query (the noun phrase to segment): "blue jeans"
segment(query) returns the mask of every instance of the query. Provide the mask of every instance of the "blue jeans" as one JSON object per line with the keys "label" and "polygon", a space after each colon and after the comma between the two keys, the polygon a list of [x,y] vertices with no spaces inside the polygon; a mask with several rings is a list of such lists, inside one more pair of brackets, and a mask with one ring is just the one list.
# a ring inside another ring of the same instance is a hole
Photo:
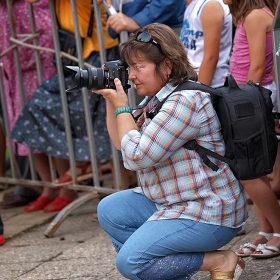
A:
{"label": "blue jeans", "polygon": [[106,197],[100,201],[97,209],[99,222],[102,228],[109,236],[118,253],[116,260],[116,265],[120,273],[125,277],[129,279],[191,279],[191,276],[197,272],[203,263],[204,252],[217,250],[229,242],[237,234],[240,229],[236,229],[184,219],[160,220],[147,222],[148,219],[157,209],[154,203],[141,194],[135,193],[132,189],[118,192]]}

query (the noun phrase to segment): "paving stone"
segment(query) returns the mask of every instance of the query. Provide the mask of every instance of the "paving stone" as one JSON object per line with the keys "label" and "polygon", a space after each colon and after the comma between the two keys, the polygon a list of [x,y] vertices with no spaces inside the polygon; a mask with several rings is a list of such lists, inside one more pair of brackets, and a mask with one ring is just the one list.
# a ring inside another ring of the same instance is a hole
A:
{"label": "paving stone", "polygon": [[[115,261],[116,253],[107,235],[103,232],[98,223],[92,221],[92,215],[95,211],[99,200],[95,199],[83,205],[71,213],[59,227],[51,238],[44,237],[44,233],[56,214],[47,214],[40,212],[28,213],[24,213],[22,208],[5,209],[4,213],[5,217],[4,224],[5,236],[8,240],[0,249],[1,260],[0,265],[0,280],[112,280],[124,280],[125,278],[120,275],[115,266]],[[280,270],[280,256],[263,260],[257,260],[250,258],[245,258],[246,268],[239,280],[270,280],[277,271]],[[245,227],[246,234],[236,237],[228,244],[223,248],[235,250],[241,245],[252,240],[259,230],[255,212],[252,205],[248,206],[250,216],[249,220]],[[209,279],[209,272],[199,272],[191,279],[196,280]]]}

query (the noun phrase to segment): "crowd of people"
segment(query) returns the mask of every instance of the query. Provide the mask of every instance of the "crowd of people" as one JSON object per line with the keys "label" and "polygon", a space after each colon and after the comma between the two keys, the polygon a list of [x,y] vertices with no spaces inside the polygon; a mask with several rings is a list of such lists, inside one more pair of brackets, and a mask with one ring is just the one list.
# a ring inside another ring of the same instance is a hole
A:
{"label": "crowd of people", "polygon": [[[280,155],[278,152],[273,173],[253,180],[237,180],[228,165],[217,160],[220,172],[215,172],[208,168],[194,151],[186,150],[181,146],[188,140],[195,139],[205,144],[207,148],[223,154],[225,149],[218,119],[207,92],[183,89],[176,91],[177,86],[188,80],[205,84],[215,88],[223,86],[227,75],[231,74],[240,85],[250,80],[271,90],[274,111],[278,111],[277,100],[277,87],[274,77],[272,29],[278,0],[176,0],[129,1],[107,0],[107,5],[115,8],[117,13],[111,15],[107,14],[101,0],[95,0],[100,5],[106,61],[123,59],[128,67],[128,79],[132,82],[141,101],[136,108],[130,108],[128,97],[119,79],[114,79],[115,89],[89,89],[87,94],[95,142],[95,152],[98,168],[99,186],[103,183],[101,161],[108,161],[113,172],[111,141],[119,153],[124,178],[122,190],[107,196],[99,202],[97,212],[100,225],[110,238],[117,252],[116,266],[121,274],[128,279],[189,279],[199,271],[209,271],[212,279],[238,279],[244,269],[243,257],[268,258],[280,255],[280,208],[278,200],[280,193]],[[77,192],[66,187],[75,181],[71,173],[60,91],[59,76],[52,61],[52,53],[40,52],[43,69],[43,83],[37,80],[34,51],[24,47],[19,47],[25,102],[22,107],[20,96],[20,79],[10,79],[17,76],[13,53],[9,52],[0,58],[4,66],[4,91],[7,101],[10,132],[5,131],[13,141],[17,156],[28,158],[28,148],[33,149],[36,170],[41,180],[47,182],[53,181],[47,157],[52,156],[58,177],[53,183],[57,188],[45,187],[40,191],[19,186],[15,187],[15,192],[4,197],[1,206],[5,208],[25,205],[24,211],[58,212],[79,197]],[[67,98],[76,165],[76,181],[81,182],[93,176],[82,94],[76,91],[67,93]],[[40,46],[54,48],[48,0],[13,0],[11,4],[15,22],[16,34],[29,34],[27,2],[32,3]],[[80,33],[83,40],[83,59],[95,67],[101,67],[97,27],[93,23],[91,37],[88,33],[92,9],[92,1],[76,0]],[[257,215],[260,231],[254,240],[250,240],[237,251],[222,250],[244,227],[248,218],[246,206],[249,200],[253,203]],[[69,32],[75,33],[70,0],[54,1],[58,26]],[[0,20],[4,22],[2,52],[11,47],[9,20],[7,14],[6,1],[0,0]],[[153,119],[149,114],[170,93],[170,97]],[[65,88],[71,87],[71,72],[64,71]],[[0,245],[4,244],[3,224],[0,216]],[[120,34],[123,30],[129,33],[128,39],[120,44]],[[5,145],[5,132],[0,140],[2,152]],[[0,176],[5,177],[5,169],[0,161]],[[275,123],[276,134],[280,132],[278,119]]]}

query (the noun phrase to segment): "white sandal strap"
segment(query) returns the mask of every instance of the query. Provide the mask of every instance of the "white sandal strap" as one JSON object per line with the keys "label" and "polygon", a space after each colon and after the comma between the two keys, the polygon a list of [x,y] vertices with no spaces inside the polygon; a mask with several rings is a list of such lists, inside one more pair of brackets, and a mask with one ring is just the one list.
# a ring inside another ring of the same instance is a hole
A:
{"label": "white sandal strap", "polygon": [[239,248],[243,250],[247,248],[250,249],[251,248],[255,250],[257,247],[257,246],[251,243],[246,243],[241,247]]}
{"label": "white sandal strap", "polygon": [[[268,242],[272,237],[273,236],[275,235],[272,233],[266,233],[261,231],[257,234],[264,236],[267,240]],[[279,236],[280,238],[280,235]]]}
{"label": "white sandal strap", "polygon": [[259,244],[257,247],[255,252],[261,252],[267,255],[269,255],[275,252],[278,252],[279,250],[280,249],[274,246],[269,246],[265,244]]}
{"label": "white sandal strap", "polygon": [[279,237],[280,239],[280,234],[278,233],[274,233],[273,236],[275,237]]}

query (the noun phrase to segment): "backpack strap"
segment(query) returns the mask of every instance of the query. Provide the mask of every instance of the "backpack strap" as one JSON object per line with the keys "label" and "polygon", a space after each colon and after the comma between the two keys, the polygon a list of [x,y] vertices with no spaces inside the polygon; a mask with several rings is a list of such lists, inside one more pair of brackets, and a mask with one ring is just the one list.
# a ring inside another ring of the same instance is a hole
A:
{"label": "backpack strap", "polygon": [[[192,150],[196,151],[202,159],[203,162],[214,171],[218,171],[219,167],[217,165],[210,161],[211,160],[207,157],[207,153],[209,156],[209,152],[212,152],[212,151],[205,148],[199,145],[195,139],[193,139],[184,144],[183,146],[185,149]],[[214,151],[213,154],[215,154],[215,158],[218,154],[214,153]]]}
{"label": "backpack strap", "polygon": [[[206,155],[210,156],[227,163],[231,166],[232,162],[231,160],[212,151],[199,145],[195,139],[192,139],[184,144],[183,146],[185,149],[192,150],[196,151],[202,159],[205,164],[213,170],[216,171],[220,168],[210,160]],[[148,118],[152,119],[160,110],[165,102],[169,97],[169,96],[175,92],[183,90],[200,90],[217,96],[222,97],[222,94],[213,88],[203,84],[190,81],[187,81],[177,86],[177,88],[173,91],[156,106],[153,111],[146,114],[147,118]]]}
{"label": "backpack strap", "polygon": [[216,171],[220,168],[210,160],[207,156],[207,155],[215,158],[221,161],[225,162],[231,167],[233,167],[233,161],[226,157],[220,155],[206,148],[199,145],[195,139],[193,139],[184,144],[183,147],[189,150],[195,150],[200,156],[205,164],[209,167],[214,171]]}
{"label": "backpack strap", "polygon": [[192,81],[187,81],[181,84],[180,84],[169,94],[154,108],[152,112],[146,113],[147,118],[153,119],[154,116],[159,112],[163,105],[169,97],[171,95],[175,92],[183,90],[199,90],[216,95],[221,97],[221,93],[220,93],[216,90],[215,89],[201,83],[197,83]]}

